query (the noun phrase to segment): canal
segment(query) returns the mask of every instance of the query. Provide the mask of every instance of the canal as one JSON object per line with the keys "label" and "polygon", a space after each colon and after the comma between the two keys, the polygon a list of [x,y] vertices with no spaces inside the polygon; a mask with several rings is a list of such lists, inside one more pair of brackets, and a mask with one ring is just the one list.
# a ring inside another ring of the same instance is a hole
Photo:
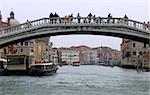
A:
{"label": "canal", "polygon": [[37,77],[23,76],[0,76],[0,95],[149,95],[150,91],[150,73],[148,72],[141,72],[139,73],[135,71],[137,70],[124,69],[117,67],[110,68],[112,67],[92,66],[89,65],[85,66],[81,66],[77,67],[69,66],[65,66],[59,67],[58,73],[52,76]]}

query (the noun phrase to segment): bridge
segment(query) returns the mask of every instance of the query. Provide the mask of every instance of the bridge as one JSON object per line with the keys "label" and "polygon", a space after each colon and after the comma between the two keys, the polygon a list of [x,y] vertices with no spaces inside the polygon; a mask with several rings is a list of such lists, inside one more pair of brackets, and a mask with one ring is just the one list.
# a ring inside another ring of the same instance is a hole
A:
{"label": "bridge", "polygon": [[101,35],[112,36],[117,37],[130,39],[136,41],[142,42],[148,44],[149,44],[150,40],[150,28],[145,26],[147,24],[136,21],[124,18],[113,18],[109,19],[105,17],[71,17],[67,18],[63,17],[59,17],[57,18],[44,18],[32,21],[27,22],[16,26],[8,27],[0,29],[0,48],[1,48],[13,43],[18,43],[19,41],[23,41],[32,39],[44,37],[49,36],[63,35],[78,34],[86,34]]}

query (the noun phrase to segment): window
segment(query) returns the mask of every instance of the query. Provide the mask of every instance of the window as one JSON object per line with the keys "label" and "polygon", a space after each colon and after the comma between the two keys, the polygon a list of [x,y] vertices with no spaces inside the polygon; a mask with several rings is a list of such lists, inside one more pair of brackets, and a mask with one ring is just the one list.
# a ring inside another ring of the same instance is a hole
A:
{"label": "window", "polygon": [[144,42],[144,48],[146,48],[146,44]]}
{"label": "window", "polygon": [[21,49],[21,52],[23,52],[23,49]]}
{"label": "window", "polygon": [[17,49],[14,51],[17,52]]}
{"label": "window", "polygon": [[135,47],[135,43],[133,43],[133,47]]}
{"label": "window", "polygon": [[136,55],[136,53],[137,52],[133,51],[133,55]]}
{"label": "window", "polygon": [[25,46],[28,46],[28,42],[25,42]]}
{"label": "window", "polygon": [[34,52],[33,48],[32,50],[31,48],[31,52]]}
{"label": "window", "polygon": [[127,52],[126,57],[130,57],[130,52]]}
{"label": "window", "polygon": [[23,46],[23,42],[21,42],[20,45]]}
{"label": "window", "polygon": [[139,52],[139,55],[142,55],[142,52]]}

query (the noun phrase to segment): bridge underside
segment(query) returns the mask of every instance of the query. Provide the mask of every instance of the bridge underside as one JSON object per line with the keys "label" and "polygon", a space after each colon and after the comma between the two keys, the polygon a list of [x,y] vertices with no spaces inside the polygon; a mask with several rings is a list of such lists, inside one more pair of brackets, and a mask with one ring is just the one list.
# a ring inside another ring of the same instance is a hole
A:
{"label": "bridge underside", "polygon": [[129,39],[140,42],[145,43],[150,45],[150,38],[147,37],[149,37],[149,33],[146,34],[146,37],[144,32],[135,28],[133,28],[126,26],[114,26],[106,25],[104,26],[72,26],[59,26],[59,29],[58,27],[50,26],[45,26],[37,28],[30,29],[23,32],[19,32],[13,35],[9,35],[6,37],[2,37],[4,38],[0,39],[0,48],[7,46],[11,44],[15,44],[19,42],[28,40],[33,39],[45,37],[50,36],[64,35],[83,34],[101,35],[117,37]]}
{"label": "bridge underside", "polygon": [[[6,43],[0,45],[0,48],[2,48],[12,44],[17,44],[15,43],[22,42],[28,40],[39,38],[46,37],[54,36],[63,35],[73,35],[78,34],[85,35],[89,34],[94,35],[101,35],[110,36],[122,38],[131,39],[131,40],[140,42],[145,43],[150,45],[150,40],[142,38],[135,36],[133,36],[125,34],[117,33],[108,32],[104,32],[100,31],[102,32],[94,31],[85,31],[87,32],[83,31],[70,31],[69,29],[69,32],[66,32],[66,29],[64,32],[60,31],[62,32],[58,31],[56,33],[56,31],[53,33],[47,33],[39,35],[37,35],[31,36],[33,35],[24,38],[13,40]],[[44,31],[47,32],[49,31]]]}

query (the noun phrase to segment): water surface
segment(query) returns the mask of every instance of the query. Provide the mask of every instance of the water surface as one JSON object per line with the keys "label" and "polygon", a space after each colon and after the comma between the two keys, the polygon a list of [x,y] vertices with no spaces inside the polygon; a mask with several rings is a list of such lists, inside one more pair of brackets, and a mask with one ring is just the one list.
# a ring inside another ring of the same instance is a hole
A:
{"label": "water surface", "polygon": [[135,71],[137,70],[123,69],[118,67],[110,68],[112,67],[92,66],[88,65],[90,66],[78,66],[80,67],[67,66],[59,67],[58,73],[52,76],[37,77],[23,76],[0,76],[0,95],[149,95],[150,93],[150,86],[149,88],[150,82],[150,73],[148,72],[141,72],[139,73]]}

